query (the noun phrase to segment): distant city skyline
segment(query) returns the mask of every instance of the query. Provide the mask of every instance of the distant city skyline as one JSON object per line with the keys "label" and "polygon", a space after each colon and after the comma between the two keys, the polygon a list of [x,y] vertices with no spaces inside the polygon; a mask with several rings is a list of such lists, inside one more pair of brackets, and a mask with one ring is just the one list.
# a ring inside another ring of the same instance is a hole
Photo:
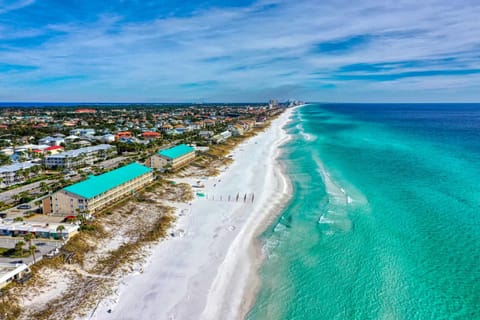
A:
{"label": "distant city skyline", "polygon": [[475,1],[399,1],[387,5],[374,0],[358,1],[283,1],[279,0],[251,1],[106,1],[0,0],[0,101],[5,102],[212,102],[260,102],[275,98],[281,101],[289,99],[338,102],[480,102],[480,3]]}

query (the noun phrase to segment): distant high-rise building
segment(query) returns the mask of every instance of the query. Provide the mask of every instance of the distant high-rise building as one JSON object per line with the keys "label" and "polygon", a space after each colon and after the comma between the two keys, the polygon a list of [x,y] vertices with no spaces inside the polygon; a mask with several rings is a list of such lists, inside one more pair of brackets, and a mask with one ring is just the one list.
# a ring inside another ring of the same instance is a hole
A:
{"label": "distant high-rise building", "polygon": [[271,99],[269,102],[269,106],[271,107],[275,107],[278,106],[278,100],[274,99]]}

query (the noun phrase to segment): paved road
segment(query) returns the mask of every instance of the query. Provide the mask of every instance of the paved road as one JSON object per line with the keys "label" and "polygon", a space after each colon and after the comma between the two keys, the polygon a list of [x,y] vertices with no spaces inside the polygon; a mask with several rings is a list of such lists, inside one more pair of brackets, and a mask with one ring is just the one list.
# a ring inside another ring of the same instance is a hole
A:
{"label": "paved road", "polygon": [[41,183],[44,182],[48,184],[55,182],[55,180],[42,180],[44,181],[40,181],[32,183],[27,185],[21,186],[17,188],[0,193],[0,201],[7,203],[11,202],[13,200],[12,197],[13,195],[18,194],[25,191],[31,192],[31,191],[39,188]]}
{"label": "paved road", "polygon": [[128,158],[122,156],[118,157],[117,157],[100,162],[95,165],[104,169],[109,169],[115,167],[121,162],[126,159]]}

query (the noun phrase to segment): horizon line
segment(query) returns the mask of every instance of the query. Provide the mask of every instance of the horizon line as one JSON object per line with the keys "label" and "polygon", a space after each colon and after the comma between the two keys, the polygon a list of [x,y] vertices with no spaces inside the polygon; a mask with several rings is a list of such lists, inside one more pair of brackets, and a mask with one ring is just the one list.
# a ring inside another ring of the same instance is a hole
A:
{"label": "horizon line", "polygon": [[[17,104],[67,104],[71,105],[75,104],[82,105],[109,104],[139,104],[143,105],[152,104],[161,104],[166,105],[170,104],[185,105],[190,104],[194,105],[211,104],[268,104],[268,101],[241,101],[231,102],[224,101],[202,102],[191,102],[187,101],[183,102],[152,102],[130,101],[123,101],[101,102],[103,101],[90,102],[72,101],[74,102],[64,101],[0,101],[0,105]],[[395,102],[389,101],[316,101],[303,101],[303,104],[398,104],[402,103],[411,104],[451,104],[455,103],[462,104],[479,104],[480,100],[478,101],[441,101],[443,102],[435,101],[399,101]],[[290,101],[289,100],[278,102],[282,104]]]}

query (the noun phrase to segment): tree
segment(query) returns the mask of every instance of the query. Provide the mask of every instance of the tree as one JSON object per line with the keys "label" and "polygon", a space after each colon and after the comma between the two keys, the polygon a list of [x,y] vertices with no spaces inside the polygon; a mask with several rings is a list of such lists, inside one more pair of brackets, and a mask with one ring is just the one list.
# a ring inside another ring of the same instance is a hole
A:
{"label": "tree", "polygon": [[58,235],[63,239],[64,238],[63,233],[63,232],[65,229],[66,228],[62,225],[59,225],[56,230]]}
{"label": "tree", "polygon": [[42,201],[40,200],[36,200],[35,202],[35,206],[36,205],[38,206],[38,210],[40,210],[37,212],[41,213],[42,207],[41,208]]}
{"label": "tree", "polygon": [[15,249],[16,253],[20,253],[21,256],[23,256],[23,247],[25,244],[25,242],[23,241],[18,241],[15,245]]}
{"label": "tree", "polygon": [[21,202],[28,202],[32,200],[32,196],[27,192],[29,191],[24,191],[19,194]]}
{"label": "tree", "polygon": [[63,187],[67,185],[68,183],[68,181],[63,178],[62,177],[59,181],[60,187]]}
{"label": "tree", "polygon": [[23,177],[24,181],[25,179],[26,181],[29,176],[29,170],[30,169],[27,168],[23,169],[19,171],[18,172],[19,175]]}
{"label": "tree", "polygon": [[[32,243],[32,239],[36,238],[35,237],[35,235],[31,233],[28,233],[24,235],[24,241],[29,244],[29,251],[33,256],[34,262],[35,264],[35,256],[34,251],[35,253],[36,248]],[[33,254],[32,251],[32,247],[34,247]]]}
{"label": "tree", "polygon": [[44,182],[41,182],[40,185],[40,191],[44,193],[48,193],[50,189],[48,184]]}
{"label": "tree", "polygon": [[34,245],[30,245],[29,247],[29,251],[33,258],[33,263],[36,263],[36,259],[35,252],[37,249],[38,248]]}
{"label": "tree", "polygon": [[36,175],[41,171],[41,167],[39,166],[34,166],[31,168],[31,172],[35,174]]}
{"label": "tree", "polygon": [[10,157],[6,155],[2,154],[0,154],[0,165],[4,165],[11,164],[12,162]]}
{"label": "tree", "polygon": [[32,239],[35,237],[34,234],[30,233],[26,233],[24,236],[25,243],[26,242],[28,242],[31,246],[32,244]]}

